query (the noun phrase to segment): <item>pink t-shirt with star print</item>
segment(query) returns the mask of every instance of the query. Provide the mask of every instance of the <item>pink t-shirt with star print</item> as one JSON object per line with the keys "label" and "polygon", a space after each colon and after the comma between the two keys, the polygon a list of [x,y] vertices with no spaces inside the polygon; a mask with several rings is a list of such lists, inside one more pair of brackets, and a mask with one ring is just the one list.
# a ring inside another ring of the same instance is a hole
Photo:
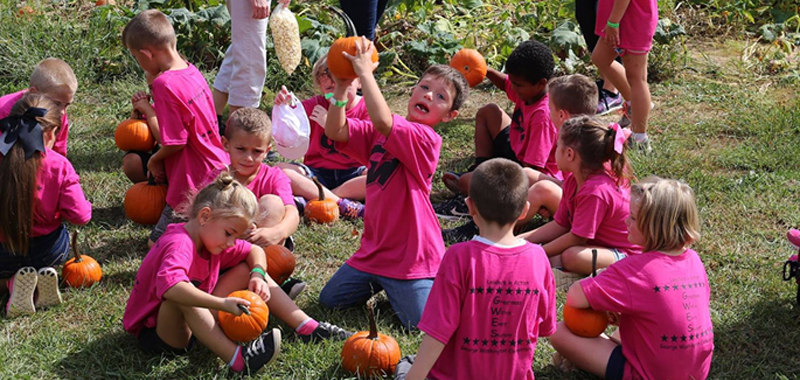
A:
{"label": "pink t-shirt with star print", "polygon": [[710,292],[707,274],[702,262],[695,250],[687,249],[681,255],[673,256],[653,251],[629,257],[613,264],[595,278],[587,278],[579,282],[592,309],[621,313],[619,322],[623,354],[627,360],[624,371],[624,380],[643,379],[706,379],[712,361],[714,333],[710,313]]}
{"label": "pink t-shirt with star print", "polygon": [[430,293],[418,327],[422,331],[446,346],[426,378],[432,380],[455,379],[534,379],[532,364],[538,337],[551,335],[556,329],[556,305],[554,277],[546,254],[541,246],[522,241],[512,246],[501,246],[479,236],[471,241],[453,245],[446,252]]}

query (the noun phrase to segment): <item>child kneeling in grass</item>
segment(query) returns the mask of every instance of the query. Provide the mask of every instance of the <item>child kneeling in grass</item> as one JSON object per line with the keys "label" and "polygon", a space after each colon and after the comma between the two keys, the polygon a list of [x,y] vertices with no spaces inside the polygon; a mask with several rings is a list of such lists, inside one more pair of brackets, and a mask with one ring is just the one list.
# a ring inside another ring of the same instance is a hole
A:
{"label": "child kneeling in grass", "polygon": [[714,347],[709,301],[710,291],[706,270],[697,253],[688,247],[699,239],[699,217],[692,189],[681,181],[651,177],[633,186],[631,191],[630,214],[626,221],[629,241],[644,247],[645,253],[629,257],[610,266],[597,277],[584,279],[572,285],[568,292],[566,304],[576,308],[590,308],[618,313],[620,340],[614,341],[603,335],[596,338],[584,338],[573,334],[562,322],[550,340],[554,347],[562,357],[578,367],[606,379],[705,379],[708,375]]}
{"label": "child kneeling in grass", "polygon": [[470,214],[480,227],[480,235],[467,242],[454,245],[445,253],[418,328],[426,333],[417,354],[402,359],[397,367],[397,379],[533,379],[532,363],[538,337],[553,334],[556,326],[555,284],[548,258],[541,246],[529,243],[514,236],[513,232],[516,221],[524,216],[529,206],[527,199],[528,180],[519,165],[507,159],[497,158],[484,162],[474,171],[470,184],[470,196],[466,199]]}

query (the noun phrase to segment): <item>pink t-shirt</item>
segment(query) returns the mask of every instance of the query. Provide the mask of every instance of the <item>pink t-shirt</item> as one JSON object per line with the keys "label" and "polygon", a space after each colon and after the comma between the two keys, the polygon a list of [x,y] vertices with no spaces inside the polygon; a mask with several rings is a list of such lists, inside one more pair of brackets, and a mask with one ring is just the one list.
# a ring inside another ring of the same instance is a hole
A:
{"label": "pink t-shirt", "polygon": [[617,249],[629,255],[640,254],[643,248],[629,242],[627,238],[628,234],[625,221],[629,214],[630,189],[626,186],[618,186],[612,177],[604,172],[590,174],[580,188],[572,173],[567,174],[563,187],[563,194],[554,218],[555,222],[559,225],[570,230],[575,235],[588,239],[586,244],[591,245]]}
{"label": "pink t-shirt", "polygon": [[[338,170],[355,168],[361,166],[356,160],[344,154],[337,149],[333,141],[326,136],[324,132],[324,127],[310,119],[313,110],[318,104],[327,110],[330,103],[323,95],[317,95],[302,102],[309,119],[311,132],[308,150],[303,161],[305,165],[313,168],[334,169]],[[351,109],[346,111],[346,117],[352,119],[368,120],[369,116],[363,98]]]}
{"label": "pink t-shirt", "polygon": [[[37,173],[37,186],[35,194],[35,206],[33,214],[33,227],[30,237],[44,236],[54,231],[61,226],[64,220],[74,224],[82,225],[90,221],[92,214],[91,204],[86,198],[80,185],[79,178],[70,162],[65,157],[47,148]],[[5,240],[0,236],[0,241]]]}
{"label": "pink t-shirt", "polygon": [[[69,128],[69,123],[66,111],[61,118],[61,126],[57,133],[55,142],[52,150],[66,157],[67,149],[67,143]],[[23,90],[0,97],[0,119],[8,117],[14,104],[24,96],[28,91],[28,89]]]}
{"label": "pink t-shirt", "polygon": [[556,329],[556,304],[554,279],[547,256],[541,246],[526,243],[513,247],[501,247],[481,238],[464,243],[453,245],[446,252],[430,293],[418,328],[446,346],[426,378],[433,380],[452,379],[534,379],[532,364],[538,337],[551,335]]}
{"label": "pink t-shirt", "polygon": [[[246,187],[258,198],[270,194],[278,196],[283,201],[284,205],[288,205],[295,206],[293,195],[291,189],[291,183],[288,177],[280,168],[272,167],[262,162],[255,177]],[[219,168],[212,171],[204,182],[203,187],[215,180],[219,174],[228,168]]]}
{"label": "pink t-shirt", "polygon": [[506,76],[505,83],[505,89],[508,99],[515,103],[515,107],[509,128],[509,138],[511,147],[520,163],[525,164],[543,169],[545,173],[557,178],[563,178],[557,166],[553,149],[558,139],[558,130],[551,120],[547,94],[535,103],[528,105],[516,95],[509,80]]}
{"label": "pink t-shirt", "polygon": [[[648,52],[652,46],[652,42],[658,22],[658,6],[656,0],[631,0],[625,12],[619,22],[620,26],[619,29],[620,39],[619,48],[631,51]],[[610,17],[615,0],[599,0],[597,3],[595,34],[602,37],[605,35],[604,30]]]}
{"label": "pink t-shirt", "polygon": [[186,194],[197,188],[211,170],[229,164],[229,158],[222,145],[211,92],[205,79],[195,66],[190,64],[186,69],[169,71],[160,74],[153,82],[152,91],[155,112],[159,123],[162,146],[185,145],[182,150],[164,160],[166,175],[169,183],[166,201],[173,209],[184,203]]}
{"label": "pink t-shirt", "polygon": [[190,235],[184,227],[186,223],[170,224],[164,233],[146,255],[138,271],[123,317],[123,326],[126,331],[137,336],[143,328],[155,328],[159,310],[165,292],[180,282],[190,282],[200,290],[209,293],[213,291],[218,281],[220,270],[232,267],[244,261],[250,253],[251,243],[238,239],[233,247],[217,255],[213,255],[204,248],[199,255]]}
{"label": "pink t-shirt", "polygon": [[348,259],[347,264],[361,271],[390,278],[407,280],[435,277],[444,251],[444,246],[439,223],[429,199],[433,176],[438,162],[442,139],[430,126],[410,122],[394,114],[392,131],[388,137],[377,132],[370,120],[347,119],[349,130],[349,142],[337,144],[337,148],[368,167],[366,190],[366,207],[361,247]]}
{"label": "pink t-shirt", "polygon": [[581,285],[592,308],[598,310],[611,311],[621,313],[619,324],[620,328],[623,354],[627,360],[624,371],[624,379],[706,379],[712,360],[714,334],[709,308],[710,288],[704,265],[695,251],[688,249],[680,256],[671,256],[658,252],[648,252],[619,261],[608,268],[597,277],[582,280]]}

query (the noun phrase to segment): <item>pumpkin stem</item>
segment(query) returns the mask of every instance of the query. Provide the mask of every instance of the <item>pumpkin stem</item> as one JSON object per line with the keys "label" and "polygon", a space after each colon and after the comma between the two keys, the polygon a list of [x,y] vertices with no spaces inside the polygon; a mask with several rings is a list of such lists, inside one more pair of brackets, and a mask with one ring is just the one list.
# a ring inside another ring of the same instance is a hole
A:
{"label": "pumpkin stem", "polygon": [[318,195],[318,199],[319,201],[323,201],[325,200],[325,196],[324,192],[323,187],[316,177],[315,175],[312,179],[316,186],[317,186],[319,194]]}
{"label": "pumpkin stem", "polygon": [[369,336],[368,334],[367,339],[378,339],[378,334],[376,322],[372,302],[367,302],[368,316],[370,327]]}
{"label": "pumpkin stem", "polygon": [[345,37],[350,37],[357,36],[357,32],[354,24],[350,17],[340,9],[334,6],[327,5],[327,8],[341,17],[345,25],[346,32]]}
{"label": "pumpkin stem", "polygon": [[147,181],[148,182],[148,186],[156,186],[157,184],[153,175],[149,173]]}
{"label": "pumpkin stem", "polygon": [[79,231],[77,230],[73,232],[72,239],[72,247],[75,258],[75,262],[78,263],[82,262],[82,258],[77,248],[77,239]]}
{"label": "pumpkin stem", "polygon": [[250,314],[251,316],[251,312],[250,312],[248,307],[244,305],[240,304],[236,306],[245,314],[249,316]]}

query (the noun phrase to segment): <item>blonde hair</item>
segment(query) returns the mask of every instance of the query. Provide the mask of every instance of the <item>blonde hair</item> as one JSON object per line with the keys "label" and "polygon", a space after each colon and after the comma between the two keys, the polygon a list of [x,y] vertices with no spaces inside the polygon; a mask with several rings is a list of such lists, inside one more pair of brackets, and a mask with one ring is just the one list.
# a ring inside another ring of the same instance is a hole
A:
{"label": "blonde hair", "polygon": [[77,79],[71,67],[65,61],[55,58],[48,58],[39,62],[35,67],[31,75],[29,86],[34,87],[40,92],[46,94],[61,88],[67,88],[73,93],[77,91],[78,84]]}
{"label": "blonde hair", "polygon": [[160,11],[151,9],[142,12],[138,14],[130,20],[123,30],[122,35],[122,39],[123,45],[129,49],[176,49],[177,40],[174,29],[166,15]]}
{"label": "blonde hair", "polygon": [[235,217],[240,217],[246,219],[248,226],[259,217],[259,208],[257,200],[254,194],[242,184],[235,180],[232,174],[228,171],[222,171],[214,181],[201,190],[196,194],[189,210],[188,218],[197,218],[201,210],[206,207],[211,209],[211,219],[223,219]]}
{"label": "blonde hair", "polygon": [[638,214],[635,215],[637,227],[645,239],[644,251],[667,251],[679,249],[700,239],[700,230],[699,213],[697,208],[693,191],[689,185],[682,181],[671,179],[664,179],[651,175],[633,186],[631,190],[631,202],[638,202],[639,207]]}
{"label": "blonde hair", "polygon": [[261,109],[245,107],[237,110],[230,114],[226,125],[225,136],[229,141],[232,137],[235,131],[240,131],[254,135],[260,138],[266,138],[268,146],[271,141],[272,135],[272,130],[271,121],[268,115]]}
{"label": "blonde hair", "polygon": [[317,88],[321,90],[321,86],[319,78],[324,75],[329,77],[332,81],[333,78],[329,71],[329,68],[327,62],[327,53],[318,59],[313,66],[312,71],[312,75],[313,83]]}

